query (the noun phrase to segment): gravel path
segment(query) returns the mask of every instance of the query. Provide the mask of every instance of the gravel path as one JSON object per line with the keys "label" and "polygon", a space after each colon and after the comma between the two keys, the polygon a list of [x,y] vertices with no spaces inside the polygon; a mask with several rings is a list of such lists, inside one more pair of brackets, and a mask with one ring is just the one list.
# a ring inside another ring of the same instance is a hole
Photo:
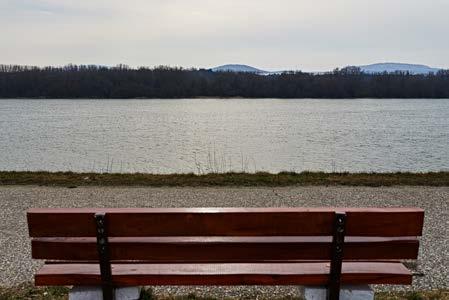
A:
{"label": "gravel path", "polygon": [[[58,187],[12,186],[0,187],[0,285],[12,285],[32,280],[32,274],[41,262],[30,260],[30,243],[28,237],[25,212],[30,207],[205,207],[222,207],[321,206],[377,206],[381,207],[398,206],[417,206],[425,209],[425,225],[418,265],[418,269],[424,276],[415,277],[412,288],[417,290],[449,288],[449,187],[384,187],[380,188],[362,187],[293,187],[271,188],[169,188],[125,187],[81,187],[74,189]],[[297,295],[298,287],[276,287],[260,288],[256,287],[196,288],[161,287],[156,289],[157,293],[183,293],[195,292],[199,294],[237,296],[257,298],[267,295]]]}

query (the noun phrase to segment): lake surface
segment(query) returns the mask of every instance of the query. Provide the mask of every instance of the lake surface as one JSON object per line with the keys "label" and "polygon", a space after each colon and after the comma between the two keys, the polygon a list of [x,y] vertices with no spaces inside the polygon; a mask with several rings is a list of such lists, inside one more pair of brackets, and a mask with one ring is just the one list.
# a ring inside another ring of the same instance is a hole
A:
{"label": "lake surface", "polygon": [[367,100],[344,100],[218,99],[151,100],[0,100],[0,170],[35,170],[68,171],[177,173],[181,172],[266,171],[274,172],[311,170],[316,171],[374,171],[378,172],[397,171],[430,171],[449,170],[449,100]]}

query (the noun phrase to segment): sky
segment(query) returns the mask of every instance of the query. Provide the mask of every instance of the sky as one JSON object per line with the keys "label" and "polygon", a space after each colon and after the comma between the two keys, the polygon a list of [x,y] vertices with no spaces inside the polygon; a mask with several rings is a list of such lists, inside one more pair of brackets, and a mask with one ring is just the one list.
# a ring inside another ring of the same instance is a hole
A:
{"label": "sky", "polygon": [[108,65],[126,64],[130,66],[156,66],[160,65],[208,68],[224,64],[236,63],[245,64],[271,71],[282,70],[324,71],[349,65],[361,65],[380,62],[416,63],[449,69],[449,0],[126,0],[0,0],[0,64],[45,65],[87,64]]}

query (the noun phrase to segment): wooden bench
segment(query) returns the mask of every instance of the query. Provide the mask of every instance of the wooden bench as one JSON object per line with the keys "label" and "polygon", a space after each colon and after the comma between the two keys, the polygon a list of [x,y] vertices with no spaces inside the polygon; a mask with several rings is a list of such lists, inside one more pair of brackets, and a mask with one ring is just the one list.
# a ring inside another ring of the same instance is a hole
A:
{"label": "wooden bench", "polygon": [[399,261],[417,259],[419,244],[417,237],[422,234],[424,211],[417,208],[189,208],[87,209],[30,209],[27,214],[33,258],[46,260],[45,264],[35,275],[36,286],[53,285],[90,285],[103,286],[103,299],[112,299],[113,288],[121,286],[186,285],[326,285],[330,299],[339,299],[340,285],[383,284],[395,284],[408,285],[412,283],[412,273]]}

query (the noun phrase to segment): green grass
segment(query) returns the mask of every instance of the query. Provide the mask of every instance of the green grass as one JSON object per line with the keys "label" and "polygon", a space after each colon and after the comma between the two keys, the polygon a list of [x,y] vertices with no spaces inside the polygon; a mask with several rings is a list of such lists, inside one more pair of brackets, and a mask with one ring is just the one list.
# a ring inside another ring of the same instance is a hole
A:
{"label": "green grass", "polygon": [[50,172],[12,172],[2,171],[0,175],[0,185],[34,185],[75,187],[80,186],[308,186],[312,185],[349,186],[389,186],[398,185],[421,186],[449,186],[449,172],[411,173],[341,173],[307,172],[298,173],[290,172],[283,172],[276,174],[262,172],[254,173],[216,173],[199,175],[191,174],[172,174],[164,175],[139,173],[131,174],[96,173]]}
{"label": "green grass", "polygon": [[[52,287],[38,288],[29,283],[26,283],[18,286],[5,288],[0,287],[0,300],[17,300],[22,299],[45,300],[64,300],[68,299],[68,294],[69,288],[63,287]],[[437,290],[435,291],[411,292],[386,292],[376,293],[375,298],[377,300],[445,300],[449,300],[449,290]],[[169,296],[163,297],[154,295],[151,289],[146,289],[142,291],[141,300],[219,300],[215,298],[200,297],[193,294],[182,296]],[[267,298],[264,300],[295,300],[300,298],[284,297],[276,297],[272,298]],[[230,298],[227,300],[235,299],[237,298]]]}

